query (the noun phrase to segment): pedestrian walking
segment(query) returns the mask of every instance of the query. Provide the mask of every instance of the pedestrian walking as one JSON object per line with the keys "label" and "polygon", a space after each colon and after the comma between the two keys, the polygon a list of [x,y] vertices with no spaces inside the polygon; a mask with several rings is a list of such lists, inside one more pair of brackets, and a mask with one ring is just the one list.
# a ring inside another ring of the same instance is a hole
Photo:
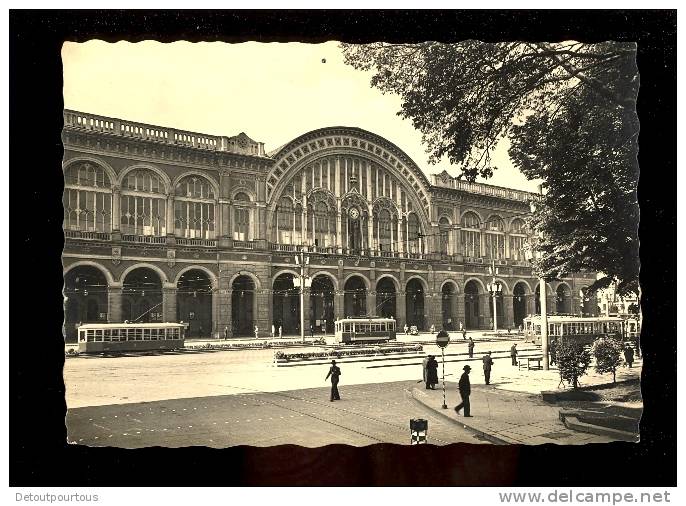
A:
{"label": "pedestrian walking", "polygon": [[435,325],[432,324],[430,328],[430,332],[433,333],[435,333]]}
{"label": "pedestrian walking", "polygon": [[631,347],[629,343],[628,342],[625,346],[624,352],[625,360],[629,367],[630,368],[631,368],[634,360],[634,351],[632,347]]}
{"label": "pedestrian walking", "polygon": [[557,353],[557,341],[556,339],[552,339],[549,346],[550,361],[550,365],[554,365],[556,363]]}
{"label": "pedestrian walking", "polygon": [[335,400],[340,400],[340,397],[338,389],[338,384],[340,375],[342,374],[340,368],[336,365],[336,361],[332,359],[331,364],[332,364],[326,377],[325,382],[331,376],[331,388],[330,401],[332,402]]}
{"label": "pedestrian walking", "polygon": [[459,324],[459,330],[462,331],[463,331],[463,323],[460,319]]}
{"label": "pedestrian walking", "polygon": [[516,343],[514,343],[511,348],[510,350],[511,360],[512,358],[512,363],[513,367],[518,365],[517,361],[517,357],[518,353],[516,346]]}
{"label": "pedestrian walking", "polygon": [[463,329],[462,331],[462,335],[463,339],[466,339],[467,335],[467,333],[466,329]]}
{"label": "pedestrian walking", "polygon": [[229,330],[228,326],[225,326],[224,333],[224,338],[227,339],[229,338]]}
{"label": "pedestrian walking", "polygon": [[282,325],[279,325],[279,338],[282,338]]}
{"label": "pedestrian walking", "polygon": [[310,335],[312,339],[313,337],[313,326],[314,325],[310,324]]}
{"label": "pedestrian walking", "polygon": [[485,384],[488,385],[490,384],[491,368],[494,362],[491,357],[491,350],[482,358],[483,363],[483,367],[485,380]]}
{"label": "pedestrian walking", "polygon": [[409,328],[407,324],[405,324],[403,328],[404,329],[404,333],[406,336],[408,332],[408,328]]}
{"label": "pedestrian walking", "polygon": [[438,383],[438,374],[437,376],[438,363],[433,355],[429,355],[426,367],[426,389],[436,389],[434,388]]}
{"label": "pedestrian walking", "polygon": [[202,324],[200,324],[198,328],[198,337],[201,337],[203,335],[203,331]]}
{"label": "pedestrian walking", "polygon": [[464,372],[461,377],[458,384],[458,388],[461,399],[462,402],[454,408],[456,414],[459,414],[460,410],[464,408],[464,417],[472,417],[470,410],[470,402],[469,398],[471,393],[471,388],[469,376],[471,368],[468,364],[463,367]]}
{"label": "pedestrian walking", "polygon": [[257,339],[258,337],[259,329],[257,325],[254,326],[254,330],[255,338]]}
{"label": "pedestrian walking", "polygon": [[271,338],[274,338],[275,334],[275,328],[274,324],[272,324],[271,329]]}
{"label": "pedestrian walking", "polygon": [[475,345],[473,340],[471,336],[469,338],[468,345],[468,349],[469,357],[472,358],[473,358],[474,347]]}

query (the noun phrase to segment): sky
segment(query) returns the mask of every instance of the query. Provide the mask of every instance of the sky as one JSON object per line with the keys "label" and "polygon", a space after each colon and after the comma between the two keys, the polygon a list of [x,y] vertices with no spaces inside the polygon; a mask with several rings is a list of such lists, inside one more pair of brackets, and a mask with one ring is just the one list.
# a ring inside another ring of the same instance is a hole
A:
{"label": "sky", "polygon": [[[438,165],[430,165],[418,130],[397,115],[402,103],[397,95],[384,95],[369,84],[372,74],[356,70],[345,64],[337,42],[318,44],[288,43],[191,43],[187,42],[161,43],[153,41],[108,43],[95,40],[82,43],[65,43],[62,50],[65,108],[78,111],[213,135],[231,136],[244,132],[255,141],[264,142],[267,153],[311,130],[332,126],[349,126],[362,128],[388,139],[409,155],[427,175],[447,170],[453,176],[459,175],[459,168],[446,161]],[[507,154],[507,143],[503,141],[494,154],[494,162],[500,169],[486,183],[537,192],[536,182],[528,181],[511,163]]]}

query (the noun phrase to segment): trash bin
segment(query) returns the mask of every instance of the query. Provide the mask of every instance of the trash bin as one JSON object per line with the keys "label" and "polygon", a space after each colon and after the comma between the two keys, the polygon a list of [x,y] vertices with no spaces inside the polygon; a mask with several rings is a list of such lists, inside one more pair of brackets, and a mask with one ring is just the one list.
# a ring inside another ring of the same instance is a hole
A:
{"label": "trash bin", "polygon": [[411,441],[411,445],[420,444],[427,444],[428,421],[425,419],[410,419]]}

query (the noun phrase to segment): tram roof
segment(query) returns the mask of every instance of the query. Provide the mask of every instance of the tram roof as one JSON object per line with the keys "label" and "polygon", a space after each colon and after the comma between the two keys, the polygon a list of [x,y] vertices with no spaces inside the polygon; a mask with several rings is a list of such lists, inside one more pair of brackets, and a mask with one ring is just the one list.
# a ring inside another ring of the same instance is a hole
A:
{"label": "tram roof", "polygon": [[397,321],[393,318],[377,317],[373,316],[369,317],[363,316],[357,316],[359,317],[354,317],[342,318],[335,321],[338,322],[394,322]]}
{"label": "tram roof", "polygon": [[[594,316],[584,317],[569,315],[548,315],[547,319],[549,323],[565,323],[588,322],[620,322],[625,320],[624,318],[620,317]],[[541,315],[532,315],[525,318],[525,320],[537,321],[541,319]]]}
{"label": "tram roof", "polygon": [[107,324],[91,323],[87,323],[79,326],[78,329],[102,329],[125,328],[164,328],[185,327],[186,323],[111,323]]}

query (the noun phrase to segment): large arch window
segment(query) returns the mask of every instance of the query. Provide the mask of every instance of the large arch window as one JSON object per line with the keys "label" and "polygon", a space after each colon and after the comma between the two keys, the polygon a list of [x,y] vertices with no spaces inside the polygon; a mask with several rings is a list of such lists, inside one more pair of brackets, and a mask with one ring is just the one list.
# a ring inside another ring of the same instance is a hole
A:
{"label": "large arch window", "polygon": [[166,201],[165,188],[160,176],[148,169],[138,169],[129,173],[123,183],[120,208],[121,231],[125,234],[162,236],[167,234],[166,221]]}
{"label": "large arch window", "polygon": [[251,217],[250,200],[247,194],[240,192],[234,198],[234,230],[233,239],[239,241],[246,241],[251,240],[250,233],[250,219]]}
{"label": "large arch window", "polygon": [[63,195],[64,216],[63,229],[68,230],[111,232],[112,220],[111,221],[112,205],[111,182],[104,169],[87,163],[72,165],[65,171],[65,189]]}
{"label": "large arch window", "polygon": [[211,239],[215,238],[215,195],[213,187],[206,179],[196,176],[189,176],[182,179],[177,185],[175,189],[176,198],[174,204],[174,232],[177,237]]}
{"label": "large arch window", "polygon": [[440,218],[438,225],[439,227],[440,239],[440,243],[439,245],[441,254],[446,255],[450,254],[450,223],[448,219],[444,216]]}
{"label": "large arch window", "polygon": [[315,235],[314,244],[315,246],[326,247],[330,246],[334,243],[330,232],[332,227],[331,226],[330,212],[328,206],[323,202],[319,202],[315,204],[314,217],[314,231]]}
{"label": "large arch window", "polygon": [[277,208],[277,242],[280,244],[294,244],[294,211],[291,199],[287,197],[282,197]]}
{"label": "large arch window", "polygon": [[408,234],[408,243],[409,253],[421,253],[421,248],[420,229],[419,220],[416,214],[410,213],[407,220]]}
{"label": "large arch window", "polygon": [[522,261],[525,259],[524,250],[526,239],[526,230],[524,221],[520,219],[514,219],[511,225],[510,246],[510,258],[518,261]]}
{"label": "large arch window", "polygon": [[392,218],[390,212],[386,209],[382,209],[379,213],[374,223],[378,240],[378,246],[380,251],[392,251]]}
{"label": "large arch window", "polygon": [[503,220],[499,217],[493,217],[486,223],[485,244],[485,254],[487,258],[500,259],[505,259],[505,236],[504,234],[505,228]]}
{"label": "large arch window", "polygon": [[480,218],[474,213],[468,212],[463,215],[461,222],[461,240],[463,247],[463,254],[468,257],[480,257],[480,243],[481,237],[480,228]]}

